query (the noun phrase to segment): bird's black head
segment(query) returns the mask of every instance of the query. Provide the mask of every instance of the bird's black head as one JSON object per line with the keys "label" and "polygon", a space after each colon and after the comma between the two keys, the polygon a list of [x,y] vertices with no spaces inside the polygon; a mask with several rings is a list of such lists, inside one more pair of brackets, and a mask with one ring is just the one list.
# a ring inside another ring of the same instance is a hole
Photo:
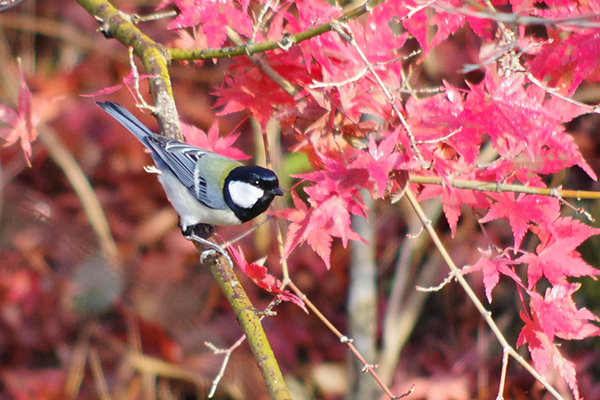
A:
{"label": "bird's black head", "polygon": [[225,180],[223,190],[224,199],[227,204],[235,214],[242,222],[246,222],[256,217],[266,211],[275,196],[283,195],[283,191],[279,187],[278,179],[274,172],[268,169],[257,166],[241,166],[232,170]]}

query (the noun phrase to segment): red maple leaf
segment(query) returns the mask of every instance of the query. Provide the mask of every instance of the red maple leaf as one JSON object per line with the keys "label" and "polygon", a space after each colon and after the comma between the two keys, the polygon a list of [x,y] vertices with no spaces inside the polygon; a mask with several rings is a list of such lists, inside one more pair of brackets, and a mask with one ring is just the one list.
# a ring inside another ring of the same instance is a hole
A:
{"label": "red maple leaf", "polygon": [[419,200],[431,198],[441,195],[442,199],[443,210],[451,230],[452,237],[456,232],[457,224],[461,214],[461,208],[463,204],[470,207],[477,208],[487,208],[489,205],[489,201],[485,193],[471,190],[458,189],[445,184],[443,185],[425,185],[419,196]]}
{"label": "red maple leaf", "polygon": [[490,196],[496,200],[490,207],[487,214],[479,221],[484,223],[501,218],[509,221],[513,233],[514,241],[514,252],[518,251],[524,236],[529,228],[529,222],[539,224],[556,219],[560,210],[560,206],[557,199],[545,196],[529,195],[521,194],[515,199],[515,193],[490,194]]}
{"label": "red maple leaf", "polygon": [[287,258],[293,250],[305,241],[307,241],[311,247],[321,258],[325,263],[328,270],[330,267],[331,244],[333,239],[327,231],[310,223],[313,210],[309,210],[305,203],[300,199],[296,193],[292,190],[291,195],[295,207],[274,212],[273,214],[292,222],[289,226],[285,245],[283,259]]}
{"label": "red maple leaf", "polygon": [[247,276],[258,286],[270,293],[275,295],[280,299],[284,301],[290,301],[301,307],[306,312],[308,312],[304,303],[299,297],[289,292],[289,291],[280,289],[282,284],[280,280],[268,273],[267,268],[257,262],[249,263],[247,262],[241,249],[242,248],[229,247],[229,251],[233,259],[243,272]]}
{"label": "red maple leaf", "polygon": [[520,279],[509,265],[514,264],[514,261],[509,258],[505,255],[501,254],[493,258],[491,256],[491,252],[485,252],[479,249],[479,251],[482,256],[473,266],[467,266],[462,269],[460,273],[465,274],[480,270],[483,272],[483,280],[487,299],[489,303],[492,303],[492,291],[500,280],[500,274],[508,276],[521,285],[521,281]]}
{"label": "red maple leaf", "polygon": [[531,293],[530,308],[537,318],[541,329],[551,338],[555,336],[568,340],[579,340],[593,336],[600,336],[600,328],[588,321],[599,321],[595,315],[585,308],[578,309],[572,298],[573,293],[581,287],[581,283],[570,283],[572,284],[557,285],[547,289],[544,298],[539,294],[535,292]]}
{"label": "red maple leaf", "polygon": [[239,136],[239,133],[235,134],[231,134],[225,137],[219,137],[218,126],[218,121],[215,121],[209,130],[208,134],[196,127],[182,123],[181,124],[182,133],[186,139],[186,142],[194,146],[237,160],[242,160],[252,158],[240,150],[231,146]]}
{"label": "red maple leaf", "polygon": [[81,97],[96,97],[102,95],[111,94],[119,90],[123,87],[126,87],[136,102],[138,99],[137,95],[129,85],[141,79],[147,79],[154,78],[157,76],[147,74],[137,75],[137,70],[136,72],[133,68],[128,75],[122,79],[123,83],[102,89],[96,93],[90,94],[82,94]]}
{"label": "red maple leaf", "polygon": [[557,285],[547,290],[543,299],[539,293],[528,291],[531,297],[530,302],[531,318],[521,311],[521,317],[525,323],[519,335],[517,346],[527,343],[535,365],[539,372],[544,374],[551,361],[569,385],[575,398],[579,398],[579,393],[576,378],[575,368],[573,363],[563,358],[554,343],[554,338],[557,337],[568,340],[578,339],[578,340],[593,336],[600,336],[600,328],[589,321],[597,322],[598,318],[585,308],[577,309],[572,297],[573,293],[579,289],[582,284],[574,283],[572,284]]}
{"label": "red maple leaf", "polygon": [[377,145],[373,135],[369,135],[368,151],[356,151],[356,159],[348,165],[348,169],[364,169],[375,184],[377,194],[379,198],[383,198],[385,194],[389,181],[389,174],[394,170],[399,168],[401,163],[406,160],[406,155],[396,151],[396,147],[398,143],[398,131],[395,130]]}
{"label": "red maple leaf", "polygon": [[527,344],[536,369],[544,376],[551,360],[559,372],[568,383],[573,393],[575,399],[579,399],[579,392],[576,380],[576,371],[573,363],[563,358],[553,341],[540,327],[539,321],[535,317],[531,319],[522,311],[520,315],[525,324],[520,333],[517,342],[517,346],[521,346]]}
{"label": "red maple leaf", "polygon": [[227,38],[227,27],[230,27],[242,35],[249,37],[252,35],[253,23],[247,12],[249,3],[249,0],[240,0],[242,1],[228,0],[209,1],[201,0],[164,0],[156,9],[160,9],[172,3],[176,5],[180,12],[173,22],[169,24],[168,29],[178,29],[200,25],[203,32],[207,39],[209,45],[214,48],[221,47]]}
{"label": "red maple leaf", "polygon": [[552,30],[548,31],[551,36],[549,43],[545,44],[535,58],[526,64],[537,78],[541,80],[549,79],[549,86],[557,88],[567,96],[571,96],[579,86],[584,79],[590,79],[596,81],[600,78],[600,45],[596,31],[582,34],[573,33],[567,39],[561,39],[560,35],[564,35],[564,30]]}
{"label": "red maple leaf", "polygon": [[551,284],[556,285],[567,284],[566,276],[580,277],[589,276],[595,279],[600,275],[600,271],[587,264],[576,250],[581,243],[591,236],[600,233],[599,229],[593,228],[569,217],[565,217],[556,220],[546,226],[540,226],[535,229],[537,232],[541,242],[536,249],[536,254],[528,253],[518,258],[516,262],[528,264],[528,288],[532,289],[541,277],[545,276]]}
{"label": "red maple leaf", "polygon": [[[230,74],[226,75],[225,79],[222,85],[216,89],[214,94],[218,96],[214,108],[223,107],[223,110],[218,112],[218,116],[236,112],[250,110],[252,114],[264,127],[271,118],[276,110],[282,107],[292,107],[297,105],[295,100],[275,82],[249,61],[244,58],[239,58],[230,68]],[[294,48],[287,52],[272,53],[265,57],[265,61],[274,71],[294,85],[305,86],[311,82],[311,78],[300,64],[300,54],[299,49]]]}
{"label": "red maple leaf", "polygon": [[297,176],[315,182],[315,184],[304,189],[309,196],[310,208],[292,191],[292,198],[296,209],[287,209],[276,212],[276,215],[292,222],[289,227],[284,252],[284,258],[289,256],[292,250],[304,242],[308,243],[311,247],[324,261],[328,269],[330,268],[331,243],[334,237],[340,237],[345,248],[349,240],[365,241],[351,229],[351,214],[366,217],[366,211],[360,195],[360,188],[368,179],[368,174],[363,170],[350,170],[346,168],[342,161],[338,162],[331,159],[322,158],[327,169]]}

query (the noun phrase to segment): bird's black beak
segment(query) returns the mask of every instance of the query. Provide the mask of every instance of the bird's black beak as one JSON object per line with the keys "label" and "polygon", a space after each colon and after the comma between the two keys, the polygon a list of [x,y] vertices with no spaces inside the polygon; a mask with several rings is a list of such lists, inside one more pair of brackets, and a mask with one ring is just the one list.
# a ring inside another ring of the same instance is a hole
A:
{"label": "bird's black beak", "polygon": [[272,194],[276,196],[283,196],[284,194],[284,193],[281,188],[277,187],[271,191]]}

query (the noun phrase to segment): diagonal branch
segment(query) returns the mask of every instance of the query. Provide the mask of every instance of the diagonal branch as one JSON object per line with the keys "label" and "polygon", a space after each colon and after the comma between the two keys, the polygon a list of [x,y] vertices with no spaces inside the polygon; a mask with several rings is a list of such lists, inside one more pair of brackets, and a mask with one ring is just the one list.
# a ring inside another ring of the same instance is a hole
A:
{"label": "diagonal branch", "polygon": [[267,338],[261,324],[259,314],[248,298],[243,288],[240,284],[230,264],[225,257],[216,256],[207,258],[206,262],[210,267],[212,274],[230,303],[239,322],[242,327],[262,375],[271,399],[278,400],[291,399],[290,395]]}

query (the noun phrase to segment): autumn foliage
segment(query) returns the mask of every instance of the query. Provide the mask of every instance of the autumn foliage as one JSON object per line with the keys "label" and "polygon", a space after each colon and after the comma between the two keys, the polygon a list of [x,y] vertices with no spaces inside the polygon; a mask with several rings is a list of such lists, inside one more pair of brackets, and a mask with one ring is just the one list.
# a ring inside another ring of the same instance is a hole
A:
{"label": "autumn foliage", "polygon": [[[321,386],[322,365],[343,366],[346,347],[307,311],[303,297],[282,286],[282,271],[341,332],[350,324],[345,303],[354,265],[348,248],[360,242],[374,248],[373,344],[381,351],[368,354],[371,365],[387,356],[390,321],[411,310],[417,317],[406,330],[415,334],[398,346],[391,366],[382,363],[384,382],[398,396],[414,384],[412,398],[443,399],[493,398],[501,391],[506,398],[549,398],[550,394],[518,363],[502,359],[502,350],[485,329],[483,319],[454,279],[463,276],[496,319],[502,335],[563,398],[600,398],[598,244],[599,155],[600,1],[371,1],[359,12],[360,4],[342,6],[321,1],[165,0],[151,4],[114,4],[124,12],[176,11],[173,16],[135,26],[164,46],[171,60],[169,71],[186,141],[235,159],[248,159],[266,147],[266,157],[255,157],[254,162],[270,161],[290,195],[269,212],[270,222],[229,248],[255,307],[264,309],[274,297],[284,302],[262,323],[287,378],[301,380],[314,398],[336,398],[344,394]],[[0,60],[7,89],[0,91],[0,128],[2,173],[0,244],[0,349],[5,365],[0,373],[4,394],[18,398],[98,397],[98,381],[116,396],[129,390],[133,398],[149,390],[142,371],[160,377],[155,391],[183,397],[197,389],[208,390],[220,367],[220,358],[202,345],[206,340],[227,348],[243,335],[208,273],[198,269],[197,250],[180,237],[175,216],[156,180],[141,168],[150,161],[136,141],[99,111],[90,97],[121,102],[153,127],[153,119],[135,111],[137,84],[144,89],[156,77],[141,67],[137,78],[128,60],[126,46],[95,33],[95,19],[73,3],[63,22],[77,31],[78,41],[43,31],[35,43],[36,63],[21,45],[30,33],[24,21],[38,19],[51,28],[59,9],[44,3],[23,10],[24,2],[0,14]],[[246,349],[236,348],[217,394],[240,398],[265,397]],[[409,302],[416,286],[433,286],[448,281],[416,303]],[[233,240],[250,226],[217,228],[224,240]],[[433,254],[447,253],[461,271],[451,273]],[[247,44],[241,55],[229,58],[216,50],[239,46],[238,39]],[[415,245],[408,257],[409,241],[430,243],[426,226],[436,231],[441,243]],[[414,195],[430,214],[416,225]],[[73,177],[79,167],[96,192],[87,191]],[[433,273],[421,274],[430,261],[437,265]],[[370,235],[356,225],[368,219]],[[151,362],[168,362],[168,374]],[[119,362],[131,368],[128,376],[119,371]],[[241,378],[230,371],[237,366],[245,372]],[[396,299],[397,278],[405,285]],[[253,45],[274,45],[254,53]],[[79,0],[89,10],[95,2]],[[268,255],[267,263],[250,262]]]}

